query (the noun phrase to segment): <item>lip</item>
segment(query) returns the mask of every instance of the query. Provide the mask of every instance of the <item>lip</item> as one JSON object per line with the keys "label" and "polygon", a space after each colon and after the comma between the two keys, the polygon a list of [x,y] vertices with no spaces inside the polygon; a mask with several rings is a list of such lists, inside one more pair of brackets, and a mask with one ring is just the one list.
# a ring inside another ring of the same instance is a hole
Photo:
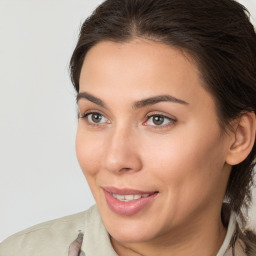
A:
{"label": "lip", "polygon": [[[115,213],[119,215],[129,216],[137,213],[146,208],[153,201],[159,193],[158,191],[144,191],[126,188],[122,189],[117,188],[113,187],[104,187],[103,189],[105,196],[106,201],[110,209]],[[112,194],[125,195],[149,194],[149,196],[127,202],[121,201],[115,198],[114,198]]]}

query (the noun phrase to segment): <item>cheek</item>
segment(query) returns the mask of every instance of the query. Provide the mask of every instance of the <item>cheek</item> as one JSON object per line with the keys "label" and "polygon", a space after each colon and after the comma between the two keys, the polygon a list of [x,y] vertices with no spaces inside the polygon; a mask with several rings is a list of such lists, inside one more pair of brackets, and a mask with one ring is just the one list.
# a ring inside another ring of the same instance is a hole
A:
{"label": "cheek", "polygon": [[169,136],[165,136],[159,140],[151,140],[146,143],[145,158],[143,162],[148,164],[146,169],[152,170],[155,176],[169,187],[180,191],[185,189],[189,196],[189,191],[198,191],[199,188],[203,186],[209,185],[205,190],[216,185],[221,176],[221,171],[223,167],[225,156],[223,141],[220,139],[218,126],[210,131],[208,126],[201,129],[192,125],[185,131],[180,130],[176,133],[174,132]]}
{"label": "cheek", "polygon": [[86,178],[96,175],[99,169],[102,150],[103,147],[101,141],[96,139],[96,141],[94,136],[90,136],[90,133],[84,132],[81,128],[80,130],[78,126],[78,129],[76,137],[76,152],[78,161],[83,172]]}
{"label": "cheek", "polygon": [[[148,143],[145,157],[147,165],[146,169],[150,170],[151,175],[160,186],[164,196],[164,200],[169,203],[162,207],[163,211],[168,213],[173,212],[172,218],[178,223],[186,218],[190,218],[191,214],[197,215],[202,209],[206,209],[213,202],[217,202],[218,198],[221,198],[223,191],[221,190],[223,177],[221,173],[223,169],[222,145],[220,141],[218,133],[211,133],[211,136],[201,131],[187,134],[183,133],[183,136],[172,136],[159,141],[153,145]],[[216,187],[220,188],[216,194]]]}

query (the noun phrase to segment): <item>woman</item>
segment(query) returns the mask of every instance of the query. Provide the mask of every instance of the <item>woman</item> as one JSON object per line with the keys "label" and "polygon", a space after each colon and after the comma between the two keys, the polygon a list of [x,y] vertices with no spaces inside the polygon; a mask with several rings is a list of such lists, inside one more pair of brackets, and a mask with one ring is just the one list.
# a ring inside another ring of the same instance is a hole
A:
{"label": "woman", "polygon": [[256,122],[255,118],[256,104],[256,36],[244,7],[232,0],[106,0],[83,24],[78,42],[71,59],[71,78],[77,93],[79,116],[76,145],[78,160],[94,196],[97,205],[83,213],[38,225],[7,239],[0,247],[0,255],[121,255],[218,255],[256,255],[256,235],[246,228],[245,213],[251,202],[250,188],[253,180],[253,169],[256,150],[255,141]]}

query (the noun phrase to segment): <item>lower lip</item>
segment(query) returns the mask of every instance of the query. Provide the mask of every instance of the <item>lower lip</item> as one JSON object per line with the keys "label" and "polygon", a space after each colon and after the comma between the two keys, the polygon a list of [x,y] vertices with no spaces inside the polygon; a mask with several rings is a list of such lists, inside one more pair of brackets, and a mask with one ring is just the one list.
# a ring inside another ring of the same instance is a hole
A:
{"label": "lower lip", "polygon": [[134,200],[127,202],[121,201],[114,198],[112,194],[104,190],[106,201],[110,209],[115,213],[119,215],[121,215],[128,216],[133,215],[139,212],[147,206],[154,200],[158,193],[155,193],[147,197],[143,197],[139,199]]}

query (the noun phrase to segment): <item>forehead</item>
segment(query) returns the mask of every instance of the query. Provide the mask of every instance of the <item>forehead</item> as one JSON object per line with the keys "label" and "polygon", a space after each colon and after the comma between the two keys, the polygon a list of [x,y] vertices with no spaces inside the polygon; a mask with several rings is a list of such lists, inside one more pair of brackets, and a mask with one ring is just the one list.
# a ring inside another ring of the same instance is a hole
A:
{"label": "forehead", "polygon": [[101,96],[114,99],[122,94],[122,98],[134,100],[140,100],[140,98],[150,97],[156,94],[170,94],[175,97],[183,99],[185,101],[197,104],[199,100],[201,105],[212,103],[212,97],[204,88],[204,84],[197,66],[191,56],[178,49],[165,44],[144,39],[138,39],[123,43],[118,43],[107,41],[100,42],[90,49],[85,58],[82,68],[80,78],[80,92],[84,91]]}
{"label": "forehead", "polygon": [[[175,72],[179,71],[183,72],[185,70],[200,74],[198,69],[196,63],[190,55],[183,50],[158,42],[145,39],[135,39],[131,41],[120,43],[109,41],[103,41],[98,43],[89,50],[85,58],[82,69],[82,76],[88,67],[103,71],[109,67],[108,71],[112,71],[111,68],[114,67],[116,71],[127,73],[130,71],[135,75],[144,69],[144,71],[154,69],[154,73],[162,71],[162,73],[168,70],[168,72],[174,71]],[[136,69],[132,69],[132,67],[136,67]]]}

